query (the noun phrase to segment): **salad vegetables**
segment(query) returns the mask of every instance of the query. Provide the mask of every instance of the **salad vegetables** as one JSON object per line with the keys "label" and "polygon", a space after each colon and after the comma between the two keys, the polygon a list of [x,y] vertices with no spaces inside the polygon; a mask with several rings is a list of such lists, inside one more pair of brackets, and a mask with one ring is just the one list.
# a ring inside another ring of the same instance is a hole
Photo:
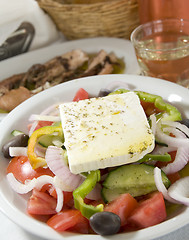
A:
{"label": "salad vegetables", "polygon": [[[127,164],[99,169],[75,174],[70,171],[67,151],[64,145],[65,138],[58,109],[56,105],[51,106],[39,115],[32,114],[29,120],[31,122],[28,126],[28,133],[24,133],[17,129],[12,132],[12,138],[3,145],[2,151],[5,157],[10,160],[7,169],[7,179],[13,190],[20,194],[32,193],[28,200],[27,213],[35,217],[39,217],[55,230],[60,232],[69,231],[78,233],[108,235],[123,232],[138,230],[158,224],[166,220],[169,215],[169,210],[184,205],[189,206],[188,190],[189,178],[185,172],[188,167],[189,153],[189,129],[187,125],[187,121],[182,120],[181,113],[173,106],[167,103],[159,96],[144,92],[136,91],[149,123],[150,128],[155,138],[155,146],[152,152],[147,154],[136,162]],[[104,89],[99,94],[99,96],[118,94],[129,92],[129,90],[120,88],[117,90]],[[76,102],[89,98],[89,94],[83,88],[79,89],[74,98]]]}

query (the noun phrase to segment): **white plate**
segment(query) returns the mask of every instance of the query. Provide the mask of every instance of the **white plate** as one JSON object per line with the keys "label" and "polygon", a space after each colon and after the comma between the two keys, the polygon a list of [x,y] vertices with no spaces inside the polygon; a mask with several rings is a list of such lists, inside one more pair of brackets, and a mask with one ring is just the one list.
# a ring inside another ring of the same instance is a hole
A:
{"label": "white plate", "polygon": [[[189,90],[178,85],[158,79],[132,75],[104,75],[102,76],[97,76],[74,80],[49,89],[25,101],[4,118],[0,124],[0,142],[1,144],[10,137],[10,132],[14,129],[18,129],[24,131],[27,129],[27,119],[32,112],[37,114],[50,105],[62,101],[71,101],[76,91],[82,86],[91,95],[97,95],[100,89],[105,87],[114,80],[127,82],[132,90],[140,90],[161,95],[165,100],[170,102],[179,108],[182,113],[184,113],[185,117],[189,118]],[[26,230],[43,238],[56,240],[65,239],[69,236],[69,240],[89,240],[89,236],[91,240],[101,240],[105,238],[97,235],[84,235],[68,233],[61,234],[56,232],[43,223],[37,221],[26,214],[26,203],[27,205],[26,197],[14,193],[7,183],[5,173],[6,167],[8,162],[1,154],[0,169],[0,208],[10,219]],[[142,239],[153,239],[171,232],[189,223],[189,208],[184,208],[179,213],[172,218],[158,225],[151,227],[132,233],[124,233],[117,235],[109,236],[108,239],[118,239],[122,240],[129,239],[133,239],[137,240]]]}
{"label": "white plate", "polygon": [[[123,59],[126,65],[124,73],[129,74],[139,74],[140,71],[132,44],[129,40],[127,40],[116,38],[112,38],[100,37],[98,38],[93,38],[70,41],[46,47],[39,50],[32,51],[24,54],[19,55],[14,57],[0,62],[0,66],[1,72],[0,81],[9,77],[13,75],[25,72],[34,64],[40,63],[44,63],[54,57],[65,53],[70,51],[74,49],[80,49],[89,53],[94,53],[98,52],[102,49],[108,52],[108,53],[113,52],[117,55],[116,56]],[[0,114],[0,120],[4,118],[7,114]]]}

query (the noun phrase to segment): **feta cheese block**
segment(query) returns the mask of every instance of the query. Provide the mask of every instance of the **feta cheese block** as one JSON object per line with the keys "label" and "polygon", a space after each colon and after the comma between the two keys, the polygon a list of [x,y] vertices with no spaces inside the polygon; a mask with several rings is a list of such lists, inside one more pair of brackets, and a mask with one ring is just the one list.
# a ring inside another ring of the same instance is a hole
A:
{"label": "feta cheese block", "polygon": [[134,162],[138,161],[140,159],[145,155],[153,150],[155,141],[154,136],[149,125],[144,111],[140,103],[138,96],[133,92],[128,92],[128,93],[109,95],[105,97],[88,99],[75,102],[62,103],[59,107],[61,120],[65,141],[64,145],[67,150],[68,159],[70,171],[75,174],[108,167],[112,167]]}

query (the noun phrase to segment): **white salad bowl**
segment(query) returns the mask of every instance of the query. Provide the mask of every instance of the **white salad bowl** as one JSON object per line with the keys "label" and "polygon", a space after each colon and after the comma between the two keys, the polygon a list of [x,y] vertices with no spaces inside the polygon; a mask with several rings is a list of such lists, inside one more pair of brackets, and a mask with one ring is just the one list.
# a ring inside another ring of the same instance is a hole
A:
{"label": "white salad bowl", "polygon": [[[101,88],[106,88],[111,83],[117,81],[126,82],[131,90],[140,90],[155,94],[162,96],[164,100],[170,102],[180,110],[184,118],[189,118],[189,90],[185,88],[170,82],[153,78],[134,75],[103,75],[101,76],[96,76],[79,79],[67,82],[44,91],[36,95],[24,102],[13,110],[4,118],[0,124],[0,148],[9,137],[12,130],[17,129],[26,132],[27,130],[28,119],[31,114],[38,114],[54,103],[59,103],[72,100],[77,90],[82,87],[92,96],[97,96]],[[26,214],[26,210],[28,195],[20,195],[14,192],[10,187],[6,179],[6,168],[8,164],[8,160],[3,157],[1,152],[0,159],[0,208],[2,212],[14,222],[29,232],[46,239],[61,240],[59,239],[80,240],[88,240],[90,236],[90,240],[99,240],[106,238],[98,235],[84,235],[65,232],[61,234],[55,231],[42,222],[40,222]],[[107,239],[117,239],[121,240],[126,239],[133,239],[137,240],[142,239],[153,239],[169,233],[178,229],[189,223],[189,208],[183,207],[177,212],[175,212],[171,218],[160,224],[138,231],[127,233],[122,233],[118,235],[106,236]]]}

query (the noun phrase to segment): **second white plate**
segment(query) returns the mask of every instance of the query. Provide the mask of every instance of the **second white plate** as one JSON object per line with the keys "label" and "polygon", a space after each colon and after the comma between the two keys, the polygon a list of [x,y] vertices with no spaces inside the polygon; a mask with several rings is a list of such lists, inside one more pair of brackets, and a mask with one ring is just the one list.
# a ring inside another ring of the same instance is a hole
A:
{"label": "second white plate", "polygon": [[126,68],[124,73],[131,74],[139,74],[139,68],[135,54],[134,49],[130,41],[122,39],[114,38],[110,38],[100,37],[98,38],[93,38],[69,41],[52,45],[38,50],[33,51],[10,58],[1,62],[0,61],[0,66],[1,72],[0,81],[12,75],[27,71],[33,64],[44,63],[54,57],[65,53],[70,51],[74,49],[80,49],[89,53],[94,53],[99,51],[103,49],[109,53],[114,52],[118,58],[122,58],[125,62]]}

